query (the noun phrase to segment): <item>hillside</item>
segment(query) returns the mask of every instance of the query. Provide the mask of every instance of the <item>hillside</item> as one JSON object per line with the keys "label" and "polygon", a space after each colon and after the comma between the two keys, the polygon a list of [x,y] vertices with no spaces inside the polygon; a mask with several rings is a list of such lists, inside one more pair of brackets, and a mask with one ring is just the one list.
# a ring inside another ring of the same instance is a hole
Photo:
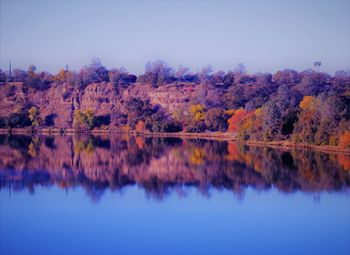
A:
{"label": "hillside", "polygon": [[248,74],[241,70],[214,73],[210,70],[204,68],[200,73],[194,74],[180,69],[176,71],[162,62],[154,62],[139,78],[121,69],[108,70],[99,63],[93,63],[85,67],[78,73],[62,69],[56,76],[43,72],[37,74],[32,66],[28,71],[16,70],[10,75],[0,71],[0,128],[16,128],[31,127],[36,131],[46,128],[73,129],[77,132],[95,130],[153,132],[231,132],[240,140],[266,141],[289,140],[294,142],[321,145],[338,145],[348,149],[350,137],[350,72],[340,71],[333,76],[326,73],[310,70],[299,72],[292,70],[282,70],[272,74],[267,73]]}

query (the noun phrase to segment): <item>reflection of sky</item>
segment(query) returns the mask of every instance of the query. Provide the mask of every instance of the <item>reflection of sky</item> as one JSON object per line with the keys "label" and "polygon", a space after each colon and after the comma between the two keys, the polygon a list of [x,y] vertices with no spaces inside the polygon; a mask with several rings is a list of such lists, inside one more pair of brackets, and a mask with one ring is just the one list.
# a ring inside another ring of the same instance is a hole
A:
{"label": "reflection of sky", "polygon": [[92,203],[81,188],[69,189],[68,193],[55,187],[49,188],[36,188],[34,195],[24,191],[20,191],[9,194],[7,189],[0,190],[1,242],[1,254],[146,254],[309,254],[349,254],[350,220],[350,196],[340,193],[320,193],[320,201],[315,201],[314,195],[298,192],[286,195],[273,189],[265,192],[257,192],[250,188],[246,189],[244,200],[236,199],[230,191],[222,191],[212,190],[209,197],[204,196],[195,189],[189,188],[187,197],[180,198],[174,191],[162,201],[147,198],[143,190],[135,187],[124,188],[123,194],[106,192],[98,202]]}

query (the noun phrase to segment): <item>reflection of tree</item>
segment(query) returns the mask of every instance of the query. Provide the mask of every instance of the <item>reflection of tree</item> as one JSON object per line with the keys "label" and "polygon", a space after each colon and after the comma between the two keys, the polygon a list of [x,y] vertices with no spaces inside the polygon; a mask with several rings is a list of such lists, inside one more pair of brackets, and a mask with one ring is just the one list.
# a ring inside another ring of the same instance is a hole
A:
{"label": "reflection of tree", "polygon": [[84,151],[89,155],[90,155],[93,153],[94,149],[93,143],[91,137],[75,137],[74,142],[74,153],[78,155],[80,155],[80,153]]}
{"label": "reflection of tree", "polygon": [[40,140],[39,137],[33,137],[28,147],[28,155],[30,155],[32,157],[36,157],[39,151],[39,146],[41,142],[41,138]]}
{"label": "reflection of tree", "polygon": [[350,156],[348,155],[338,155],[338,158],[339,164],[345,169],[343,170],[350,171]]}
{"label": "reflection of tree", "polygon": [[259,190],[264,190],[274,187],[283,192],[292,192],[299,190],[306,192],[315,192],[341,190],[348,190],[350,183],[349,156],[295,149],[289,150],[247,146],[242,144],[199,139],[157,138],[112,135],[114,136],[56,136],[52,137],[0,136],[0,188],[9,186],[15,190],[25,188],[34,191],[35,184],[45,186],[56,185],[64,189],[79,186],[83,187],[93,200],[98,200],[107,188],[113,191],[121,190],[126,186],[136,184],[145,190],[147,195],[153,198],[162,199],[168,194],[174,191],[182,196],[186,196],[186,187],[195,187],[204,195],[208,195],[211,188],[222,190],[230,190],[241,199],[247,186]]}
{"label": "reflection of tree", "polygon": [[200,165],[204,163],[204,158],[205,154],[203,149],[196,147],[191,150],[190,163],[191,161],[191,163],[196,165]]}

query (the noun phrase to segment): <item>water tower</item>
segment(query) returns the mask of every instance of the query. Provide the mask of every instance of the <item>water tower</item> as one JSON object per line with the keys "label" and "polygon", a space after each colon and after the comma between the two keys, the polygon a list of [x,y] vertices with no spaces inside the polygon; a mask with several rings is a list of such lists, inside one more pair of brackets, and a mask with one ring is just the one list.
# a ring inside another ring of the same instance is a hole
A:
{"label": "water tower", "polygon": [[320,70],[321,62],[320,61],[316,61],[312,64],[314,64],[314,67],[317,72],[321,71]]}

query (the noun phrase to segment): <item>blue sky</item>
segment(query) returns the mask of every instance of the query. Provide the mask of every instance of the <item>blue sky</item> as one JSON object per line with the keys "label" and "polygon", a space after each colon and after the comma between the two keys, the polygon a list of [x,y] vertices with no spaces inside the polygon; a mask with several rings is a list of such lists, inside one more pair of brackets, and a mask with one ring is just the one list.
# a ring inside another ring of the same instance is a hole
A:
{"label": "blue sky", "polygon": [[337,70],[350,68],[350,1],[57,1],[7,1],[1,0],[0,31],[0,65],[2,69],[7,69],[11,58],[14,67],[25,69],[31,64],[35,64],[39,70],[46,70],[54,73],[68,64],[71,69],[78,70],[90,61],[92,57],[99,57],[107,67],[118,67],[123,66],[132,73],[140,73],[144,71],[145,63],[149,60],[163,59],[176,67],[181,63],[195,71],[210,63],[215,70],[230,70],[239,62],[246,64],[248,72],[273,72],[280,69],[289,68],[300,70],[311,68],[314,61],[319,59],[322,63],[321,70],[333,73]]}

